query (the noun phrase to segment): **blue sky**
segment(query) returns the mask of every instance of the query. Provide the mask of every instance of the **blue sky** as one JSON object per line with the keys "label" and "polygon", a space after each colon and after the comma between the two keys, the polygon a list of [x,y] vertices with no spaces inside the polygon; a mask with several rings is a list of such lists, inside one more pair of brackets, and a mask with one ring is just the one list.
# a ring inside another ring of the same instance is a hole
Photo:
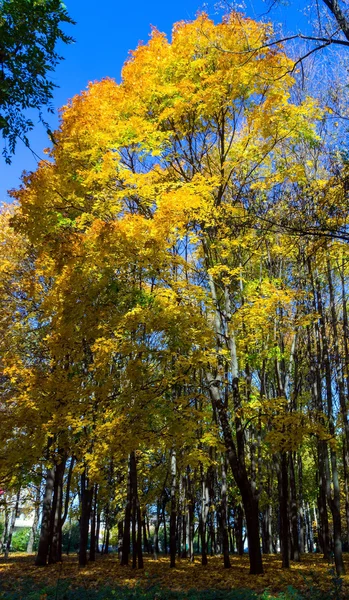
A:
{"label": "blue sky", "polygon": [[[195,18],[196,11],[205,9],[213,18],[219,20],[220,16],[214,8],[213,2],[206,5],[196,0],[132,0],[128,3],[123,0],[66,0],[67,11],[78,24],[64,28],[77,41],[72,45],[63,47],[61,51],[65,58],[53,74],[53,80],[59,86],[54,93],[54,104],[55,110],[67,103],[68,99],[86,88],[89,81],[99,80],[107,76],[112,77],[119,81],[121,69],[129,51],[135,48],[140,40],[147,42],[151,24],[170,36],[173,23],[180,20],[189,20]],[[249,16],[258,20],[268,20],[282,24],[284,31],[296,32],[306,27],[307,21],[303,14],[305,3],[300,0],[293,0],[289,5],[284,4],[266,16],[269,4],[260,0],[247,0],[244,12]],[[19,141],[10,167],[0,159],[0,202],[8,200],[6,190],[19,187],[22,170],[31,171],[36,169],[37,160],[30,151]],[[36,154],[43,157],[43,149],[49,145],[47,136],[42,125],[38,124],[30,135],[30,144]],[[53,130],[57,126],[58,120],[57,115],[50,115],[48,119]]]}

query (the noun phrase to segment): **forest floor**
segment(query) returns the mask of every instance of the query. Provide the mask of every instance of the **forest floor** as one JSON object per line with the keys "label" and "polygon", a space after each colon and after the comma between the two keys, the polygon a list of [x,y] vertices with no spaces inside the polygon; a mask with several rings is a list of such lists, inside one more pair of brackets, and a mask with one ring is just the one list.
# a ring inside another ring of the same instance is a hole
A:
{"label": "forest floor", "polygon": [[34,567],[34,556],[17,553],[13,553],[8,560],[0,557],[0,598],[11,600],[90,599],[146,599],[165,600],[169,599],[192,600],[203,598],[207,600],[215,599],[240,600],[281,598],[286,599],[320,598],[324,600],[349,598],[349,554],[344,557],[348,574],[340,580],[334,576],[334,566],[317,555],[304,555],[300,563],[292,563],[291,569],[287,571],[281,569],[281,561],[279,556],[264,556],[265,575],[250,576],[248,556],[231,556],[232,569],[223,569],[222,557],[209,557],[207,566],[203,567],[198,556],[193,565],[184,559],[177,561],[176,568],[170,570],[168,557],[161,557],[156,561],[145,556],[144,569],[138,570],[119,566],[117,553],[98,558],[95,563],[89,563],[86,568],[79,568],[76,555],[63,558],[63,563],[40,568]]}

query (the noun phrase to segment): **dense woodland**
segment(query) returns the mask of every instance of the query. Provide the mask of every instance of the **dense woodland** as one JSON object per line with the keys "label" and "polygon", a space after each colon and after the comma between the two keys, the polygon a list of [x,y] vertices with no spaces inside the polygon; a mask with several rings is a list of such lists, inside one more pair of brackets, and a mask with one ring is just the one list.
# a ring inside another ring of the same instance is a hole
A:
{"label": "dense woodland", "polygon": [[268,44],[272,27],[232,13],[217,25],[203,13],[194,21],[175,24],[171,43],[157,30],[131,54],[124,67],[120,85],[110,78],[93,84],[64,107],[52,151],[13,193],[14,203],[1,211],[0,302],[1,399],[0,404],[0,503],[4,524],[1,542],[3,551],[9,553],[16,512],[25,505],[36,509],[29,551],[38,530],[36,566],[62,560],[62,528],[78,521],[80,566],[115,545],[122,564],[143,567],[143,553],[168,554],[171,568],[179,558],[193,561],[198,554],[204,566],[209,554],[222,554],[222,568],[230,568],[230,554],[248,549],[251,575],[264,572],[262,554],[281,552],[284,569],[308,551],[334,557],[337,574],[344,574],[342,552],[349,549],[349,442],[348,191],[348,167],[344,127],[335,115],[344,109],[340,86],[311,97],[312,82],[297,83],[297,70],[281,44]]}

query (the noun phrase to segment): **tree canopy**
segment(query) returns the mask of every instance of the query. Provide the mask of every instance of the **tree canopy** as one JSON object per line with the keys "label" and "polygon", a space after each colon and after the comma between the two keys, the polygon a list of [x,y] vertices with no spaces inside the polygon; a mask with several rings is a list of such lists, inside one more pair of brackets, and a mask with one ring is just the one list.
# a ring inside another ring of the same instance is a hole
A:
{"label": "tree canopy", "polygon": [[[171,41],[155,28],[148,43],[139,45],[125,64],[120,85],[110,78],[92,84],[64,107],[49,160],[41,162],[36,172],[25,176],[21,188],[13,193],[17,207],[3,211],[1,267],[2,378],[1,473],[9,494],[36,478],[45,478],[37,566],[61,560],[62,528],[76,492],[79,497],[80,565],[96,558],[101,523],[104,519],[104,549],[108,549],[110,532],[116,526],[121,563],[143,567],[143,551],[151,548],[158,555],[160,525],[173,568],[178,554],[193,561],[197,551],[206,566],[208,552],[223,554],[223,567],[230,568],[230,551],[244,552],[244,540],[248,546],[251,574],[263,574],[262,554],[281,550],[284,569],[315,548],[327,557],[333,549],[337,574],[344,574],[342,543],[349,534],[348,460],[349,438],[347,411],[348,380],[347,244],[335,234],[346,227],[348,207],[345,161],[330,162],[324,131],[328,110],[312,97],[294,95],[293,63],[281,46],[267,45],[272,27],[232,12],[216,25],[206,14],[175,24]],[[312,235],[321,228],[325,236]]]}
{"label": "tree canopy", "polygon": [[74,40],[62,30],[62,24],[74,24],[61,0],[0,0],[0,131],[8,145],[4,146],[3,152],[6,162],[10,162],[18,138],[28,144],[27,133],[34,127],[29,109],[39,110],[39,119],[47,126],[43,113],[44,107],[52,112],[51,102],[56,84],[50,79],[50,74],[62,58],[57,51],[58,42],[70,43]]}

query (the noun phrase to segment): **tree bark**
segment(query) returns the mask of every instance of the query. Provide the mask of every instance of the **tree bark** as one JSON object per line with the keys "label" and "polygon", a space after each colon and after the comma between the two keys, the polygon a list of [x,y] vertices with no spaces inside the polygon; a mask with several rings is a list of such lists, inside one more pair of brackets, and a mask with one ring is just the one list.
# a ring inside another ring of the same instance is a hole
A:
{"label": "tree bark", "polygon": [[177,518],[176,507],[176,453],[174,449],[172,449],[171,454],[171,502],[170,525],[170,566],[171,568],[175,567],[176,561],[176,522]]}
{"label": "tree bark", "polygon": [[27,546],[27,553],[30,554],[33,552],[33,548],[35,540],[35,536],[37,531],[39,521],[40,509],[41,486],[41,482],[36,488],[36,492],[34,506],[34,515],[33,524],[30,531],[30,534]]}
{"label": "tree bark", "polygon": [[47,468],[46,482],[44,495],[40,536],[37,555],[35,562],[35,566],[46,566],[50,542],[50,531],[51,511],[51,507],[55,473],[54,468]]}
{"label": "tree bark", "polygon": [[98,484],[94,484],[92,491],[92,501],[93,505],[91,513],[91,529],[90,542],[89,561],[94,562],[96,557],[96,525],[97,503],[97,498]]}
{"label": "tree bark", "polygon": [[220,517],[222,532],[222,548],[223,554],[224,568],[230,568],[231,566],[229,555],[229,544],[228,533],[227,516],[228,512],[227,499],[227,487],[226,464],[226,458],[222,455],[221,462],[221,474],[222,478],[221,495]]}
{"label": "tree bark", "polygon": [[50,565],[61,561],[62,557],[61,545],[62,535],[61,536],[62,518],[63,492],[63,483],[66,459],[61,456],[60,462],[57,462],[55,472],[54,488],[53,501],[51,510],[50,537],[50,541],[49,556],[48,561]]}
{"label": "tree bark", "polygon": [[89,487],[89,482],[86,473],[86,469],[81,475],[81,504],[80,527],[79,561],[79,566],[87,566],[87,555],[88,537],[91,508],[93,492],[93,488]]}
{"label": "tree bark", "polygon": [[11,549],[11,545],[13,533],[15,525],[15,522],[18,515],[19,503],[20,497],[20,493],[21,489],[19,488],[16,496],[16,500],[14,508],[12,512],[10,523],[9,527],[7,540],[5,550],[5,558],[7,559],[10,551]]}

